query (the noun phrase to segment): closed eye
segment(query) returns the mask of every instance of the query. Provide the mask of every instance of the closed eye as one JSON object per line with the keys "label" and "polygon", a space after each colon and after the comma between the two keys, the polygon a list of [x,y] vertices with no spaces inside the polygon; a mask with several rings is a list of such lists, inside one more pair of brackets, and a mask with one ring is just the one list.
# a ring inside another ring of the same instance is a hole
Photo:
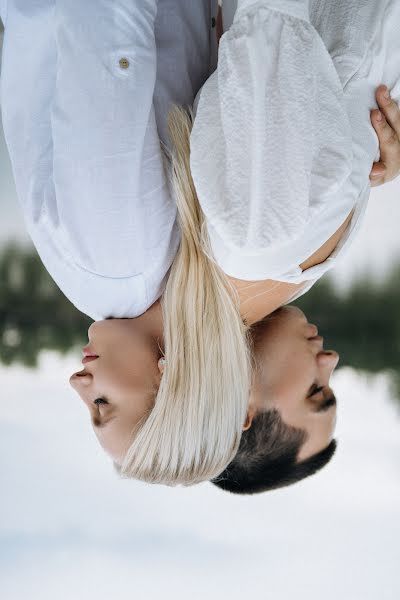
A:
{"label": "closed eye", "polygon": [[324,386],[317,386],[315,383],[310,389],[308,394],[308,398],[310,398],[318,394],[324,390]]}
{"label": "closed eye", "polygon": [[327,393],[323,396],[322,400],[315,398],[319,394],[325,390],[325,386],[321,385],[313,384],[310,389],[307,398],[311,399],[313,406],[313,411],[318,413],[325,412],[337,404],[335,395],[329,387]]}
{"label": "closed eye", "polygon": [[336,406],[337,403],[335,395],[331,391],[328,396],[328,397],[324,398],[323,402],[318,406],[317,412],[325,412],[329,410],[332,407]]}
{"label": "closed eye", "polygon": [[93,424],[97,427],[101,426],[101,423],[98,417],[104,417],[106,415],[102,414],[106,411],[104,409],[100,411],[100,405],[104,406],[109,404],[108,400],[102,397],[101,397],[94,399],[93,404],[95,404],[97,408],[98,406],[97,410],[98,416],[94,417]]}
{"label": "closed eye", "polygon": [[94,400],[94,404],[98,405],[101,404],[108,404],[108,401],[104,398],[98,398]]}
{"label": "closed eye", "polygon": [[325,390],[326,387],[315,384],[310,388],[308,398],[311,399],[314,406],[314,411],[319,413],[328,411],[331,407],[336,406],[337,403],[336,398],[332,391],[328,388],[327,394],[323,395],[322,401],[317,399],[318,398],[313,398]]}

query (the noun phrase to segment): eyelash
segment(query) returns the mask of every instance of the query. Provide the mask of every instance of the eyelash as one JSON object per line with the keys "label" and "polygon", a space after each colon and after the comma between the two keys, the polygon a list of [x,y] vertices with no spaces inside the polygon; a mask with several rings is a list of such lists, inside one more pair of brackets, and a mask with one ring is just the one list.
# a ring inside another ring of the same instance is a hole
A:
{"label": "eyelash", "polygon": [[94,404],[98,405],[101,404],[108,404],[108,401],[103,398],[98,398],[94,400]]}
{"label": "eyelash", "polygon": [[313,396],[323,391],[324,387],[325,386],[320,386],[318,387],[317,385],[317,387],[313,389],[311,396]]}

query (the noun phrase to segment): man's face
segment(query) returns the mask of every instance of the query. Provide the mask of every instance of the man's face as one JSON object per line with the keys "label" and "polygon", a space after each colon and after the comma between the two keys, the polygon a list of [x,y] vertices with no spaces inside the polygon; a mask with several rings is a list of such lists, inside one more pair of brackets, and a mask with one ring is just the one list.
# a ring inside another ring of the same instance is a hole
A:
{"label": "man's face", "polygon": [[337,352],[323,349],[323,338],[319,337],[317,327],[309,323],[300,309],[290,306],[281,308],[270,315],[256,327],[254,336],[255,344],[255,356],[258,366],[256,372],[249,405],[249,412],[255,413],[274,408],[278,409],[284,422],[288,425],[305,430],[309,437],[303,445],[298,456],[299,462],[306,459],[327,447],[332,439],[336,421],[336,400],[330,386],[330,378],[339,360]]}

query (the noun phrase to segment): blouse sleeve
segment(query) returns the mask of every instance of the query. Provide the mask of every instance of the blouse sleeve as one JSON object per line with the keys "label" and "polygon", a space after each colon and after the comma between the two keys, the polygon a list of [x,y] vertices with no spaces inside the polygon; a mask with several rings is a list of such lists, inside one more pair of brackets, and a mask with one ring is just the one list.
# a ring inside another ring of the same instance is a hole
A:
{"label": "blouse sleeve", "polygon": [[191,138],[191,170],[196,189],[206,220],[217,262],[219,248],[244,255],[259,254],[272,247],[280,248],[299,238],[314,215],[345,182],[351,170],[352,158],[351,131],[345,107],[341,84],[329,54],[317,32],[310,23],[307,0],[239,0],[233,24],[220,40],[218,68],[202,88]]}

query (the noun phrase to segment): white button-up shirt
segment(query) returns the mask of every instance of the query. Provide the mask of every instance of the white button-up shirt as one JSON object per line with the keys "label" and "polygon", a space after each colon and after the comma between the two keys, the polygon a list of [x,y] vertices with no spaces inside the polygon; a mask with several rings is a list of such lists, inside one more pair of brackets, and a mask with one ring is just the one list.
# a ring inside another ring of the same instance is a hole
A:
{"label": "white button-up shirt", "polygon": [[217,66],[216,18],[218,11],[218,0],[120,0],[113,2],[94,0],[0,0],[0,15],[5,27],[2,61],[1,92],[2,121],[20,205],[28,232],[44,265],[65,296],[82,312],[95,319],[136,317],[146,311],[163,293],[168,272],[179,243],[175,204],[168,180],[168,170],[160,146],[160,139],[170,148],[167,130],[167,115],[171,103],[191,105],[198,91]]}

